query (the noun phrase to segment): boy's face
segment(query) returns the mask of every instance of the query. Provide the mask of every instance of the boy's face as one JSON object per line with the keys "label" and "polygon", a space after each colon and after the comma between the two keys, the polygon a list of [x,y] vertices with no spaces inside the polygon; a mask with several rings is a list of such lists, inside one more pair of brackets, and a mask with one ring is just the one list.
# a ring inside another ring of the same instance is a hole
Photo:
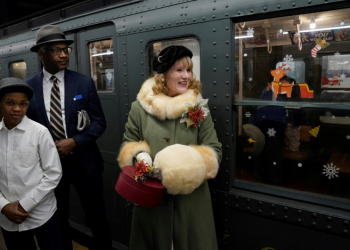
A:
{"label": "boy's face", "polygon": [[29,106],[29,102],[26,93],[15,92],[13,93],[9,93],[5,94],[0,103],[0,108],[2,112],[3,118],[3,120],[5,124],[8,129],[12,129],[20,123],[22,119],[25,115]]}

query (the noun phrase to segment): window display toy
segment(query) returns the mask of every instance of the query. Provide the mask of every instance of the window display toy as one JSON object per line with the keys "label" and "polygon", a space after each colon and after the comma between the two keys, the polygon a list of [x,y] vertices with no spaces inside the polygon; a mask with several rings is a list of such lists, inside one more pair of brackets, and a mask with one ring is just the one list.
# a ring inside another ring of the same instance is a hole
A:
{"label": "window display toy", "polygon": [[316,39],[316,45],[311,51],[311,56],[314,58],[318,57],[317,56],[317,52],[320,50],[325,48],[329,46],[330,44],[325,41],[327,40],[322,40]]}

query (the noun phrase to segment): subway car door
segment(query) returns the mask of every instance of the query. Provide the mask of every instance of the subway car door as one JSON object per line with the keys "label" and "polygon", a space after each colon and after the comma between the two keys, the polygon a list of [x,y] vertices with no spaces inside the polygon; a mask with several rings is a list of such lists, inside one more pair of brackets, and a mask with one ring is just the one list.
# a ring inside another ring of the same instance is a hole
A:
{"label": "subway car door", "polygon": [[[78,45],[78,71],[89,76],[94,80],[100,99],[107,122],[107,128],[101,138],[97,141],[104,160],[104,195],[107,213],[107,217],[111,229],[113,240],[121,243],[127,245],[129,237],[127,227],[127,204],[123,198],[116,193],[114,187],[120,172],[116,159],[121,143],[125,124],[121,123],[120,100],[119,96],[121,85],[118,75],[118,57],[116,29],[113,23],[106,23],[105,25],[91,28],[77,33]],[[81,219],[81,215],[76,214]]]}

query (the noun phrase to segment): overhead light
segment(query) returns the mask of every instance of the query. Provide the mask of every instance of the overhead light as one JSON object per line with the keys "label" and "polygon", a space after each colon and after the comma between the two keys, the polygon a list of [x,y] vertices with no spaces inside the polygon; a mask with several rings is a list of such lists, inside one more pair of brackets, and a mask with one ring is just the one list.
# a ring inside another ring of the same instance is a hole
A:
{"label": "overhead light", "polygon": [[103,53],[93,54],[92,57],[100,56],[105,55],[110,55],[114,53],[112,52],[107,52]]}
{"label": "overhead light", "polygon": [[242,36],[236,36],[235,39],[249,38],[252,38],[254,36],[252,35],[244,35]]}
{"label": "overhead light", "polygon": [[310,27],[309,25],[310,29],[315,29],[316,27],[315,18],[316,17],[312,14],[310,18]]}
{"label": "overhead light", "polygon": [[328,30],[341,29],[350,28],[350,25],[346,25],[348,26],[342,26],[330,27],[324,28],[314,29],[304,30],[300,30],[299,33],[312,32],[321,31]]}
{"label": "overhead light", "polygon": [[287,31],[285,31],[281,34],[288,34],[290,32]]}

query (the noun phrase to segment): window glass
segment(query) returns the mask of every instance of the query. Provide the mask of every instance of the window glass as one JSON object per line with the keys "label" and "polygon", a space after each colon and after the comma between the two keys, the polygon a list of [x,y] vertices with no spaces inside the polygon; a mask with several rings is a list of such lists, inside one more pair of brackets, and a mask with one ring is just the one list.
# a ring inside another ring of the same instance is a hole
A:
{"label": "window glass", "polygon": [[108,39],[106,40],[102,40],[89,43],[90,68],[91,76],[95,83],[96,87],[99,92],[113,92],[114,90],[115,79],[114,75],[113,44],[113,39]]}
{"label": "window glass", "polygon": [[236,179],[252,185],[263,184],[268,188],[291,191],[296,190],[334,198],[350,198],[350,29],[350,9],[332,11],[253,21],[235,24],[235,37],[236,51],[235,100],[237,144],[236,151],[236,166],[235,171]]}
{"label": "window glass", "polygon": [[19,61],[17,62],[13,62],[9,64],[9,76],[11,77],[15,77],[23,80],[27,78],[27,67],[25,62],[23,61]]}
{"label": "window glass", "polygon": [[193,64],[193,71],[194,75],[197,80],[200,80],[200,52],[199,43],[196,39],[192,38],[188,38],[190,39],[183,39],[167,41],[161,41],[153,43],[149,48],[150,69],[150,73],[152,76],[153,72],[153,58],[158,56],[158,55],[163,49],[172,45],[181,45],[187,47],[193,54],[192,60]]}

